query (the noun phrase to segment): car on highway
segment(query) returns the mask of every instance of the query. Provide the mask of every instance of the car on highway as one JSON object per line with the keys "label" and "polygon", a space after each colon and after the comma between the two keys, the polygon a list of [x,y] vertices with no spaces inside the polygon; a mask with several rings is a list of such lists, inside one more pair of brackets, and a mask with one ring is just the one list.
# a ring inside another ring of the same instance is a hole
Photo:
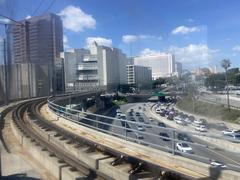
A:
{"label": "car on highway", "polygon": [[188,124],[192,123],[192,122],[188,115],[186,115],[181,118]]}
{"label": "car on highway", "polygon": [[143,117],[139,116],[138,119],[139,122],[144,122],[144,121]]}
{"label": "car on highway", "polygon": [[118,109],[117,108],[116,113],[121,113],[121,111],[122,110]]}
{"label": "car on highway", "polygon": [[121,118],[121,114],[123,113],[117,113],[116,116],[116,118],[120,119]]}
{"label": "car on highway", "polygon": [[211,161],[210,165],[214,167],[226,168],[228,166],[225,165],[221,162],[213,160],[214,161]]}
{"label": "car on highway", "polygon": [[165,117],[169,120],[173,120],[174,119],[174,115],[170,114]]}
{"label": "car on highway", "polygon": [[165,117],[165,110],[162,110],[159,114],[160,116]]}
{"label": "car on highway", "polygon": [[125,114],[122,114],[121,112],[121,117],[119,118],[126,120],[127,119]]}
{"label": "car on highway", "polygon": [[187,143],[183,143],[180,142],[176,143],[176,146],[177,150],[182,151],[180,152],[192,154],[193,152],[193,150],[191,146],[190,147]]}
{"label": "car on highway", "polygon": [[138,125],[137,128],[138,131],[144,131],[145,130],[142,125]]}
{"label": "car on highway", "polygon": [[196,131],[203,132],[207,132],[207,129],[205,125],[199,125],[201,126],[197,126],[195,129]]}
{"label": "car on highway", "polygon": [[139,112],[135,112],[136,117],[137,116],[140,116],[140,113]]}
{"label": "car on highway", "polygon": [[195,119],[193,123],[195,124],[193,125],[200,126],[204,124],[204,123],[203,119]]}
{"label": "car on highway", "polygon": [[161,140],[162,139],[164,141],[170,141],[169,136],[168,134],[164,132],[160,132],[159,135]]}
{"label": "car on highway", "polygon": [[127,116],[133,116],[133,114],[130,110],[127,114],[129,115]]}
{"label": "car on highway", "polygon": [[227,134],[223,135],[225,136],[227,140],[234,142],[240,142],[240,134],[238,133],[233,133],[231,134]]}
{"label": "car on highway", "polygon": [[155,120],[151,117],[149,117],[149,121],[152,122]]}
{"label": "car on highway", "polygon": [[136,121],[134,117],[132,116],[128,119],[130,119],[130,121]]}
{"label": "car on highway", "polygon": [[174,116],[175,115],[175,111],[174,110],[170,110],[169,113],[169,115],[173,115]]}
{"label": "car on highway", "polygon": [[184,133],[178,133],[177,135],[177,139],[183,141],[192,142],[191,138],[186,134]]}
{"label": "car on highway", "polygon": [[180,115],[176,116],[175,115],[174,120],[175,122],[180,120],[181,122],[182,119]]}
{"label": "car on highway", "polygon": [[176,120],[175,122],[180,125],[186,126],[188,124],[183,120]]}
{"label": "car on highway", "polygon": [[207,120],[202,118],[199,120],[203,122],[201,123],[205,125],[207,124]]}
{"label": "car on highway", "polygon": [[180,125],[187,125],[187,124],[183,119],[181,116],[175,116],[174,119],[175,122]]}
{"label": "car on highway", "polygon": [[230,129],[225,129],[227,130],[223,130],[222,133],[225,135],[230,134],[239,133],[240,135],[240,130]]}
{"label": "car on highway", "polygon": [[136,133],[137,140],[138,139],[144,139],[143,135],[138,133]]}
{"label": "car on highway", "polygon": [[158,122],[158,126],[166,128],[164,127],[166,127],[165,123],[161,122]]}
{"label": "car on highway", "polygon": [[191,122],[194,122],[195,118],[195,117],[191,115],[188,117]]}
{"label": "car on highway", "polygon": [[155,111],[158,115],[161,111],[158,107],[156,110],[155,108]]}

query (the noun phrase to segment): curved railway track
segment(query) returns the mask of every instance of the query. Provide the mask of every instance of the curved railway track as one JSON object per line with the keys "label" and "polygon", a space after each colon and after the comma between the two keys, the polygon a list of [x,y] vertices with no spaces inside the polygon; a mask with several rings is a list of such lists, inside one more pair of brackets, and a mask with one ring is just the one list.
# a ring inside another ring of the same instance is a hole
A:
{"label": "curved railway track", "polygon": [[81,136],[78,136],[75,134],[65,130],[45,119],[40,115],[40,109],[42,105],[46,103],[46,99],[38,100],[22,103],[15,107],[12,112],[12,116],[15,124],[21,131],[25,136],[30,138],[38,144],[45,150],[49,151],[52,156],[56,156],[59,160],[64,162],[74,169],[75,169],[85,175],[87,179],[111,179],[113,178],[90,166],[86,163],[77,158],[72,154],[64,149],[57,146],[48,138],[38,131],[37,132],[36,127],[46,132],[50,132],[54,134],[54,137],[59,137],[63,140],[67,141],[69,145],[70,144],[74,145],[74,148],[79,148],[84,146],[86,150],[86,153],[98,152],[103,154],[109,158],[112,159],[111,164],[114,167],[118,168],[118,165],[125,165],[132,168],[128,169],[129,179],[185,179],[192,179],[186,176],[175,173],[170,170],[165,169],[141,160],[135,157],[131,157],[116,150],[102,145],[96,142],[90,141]]}

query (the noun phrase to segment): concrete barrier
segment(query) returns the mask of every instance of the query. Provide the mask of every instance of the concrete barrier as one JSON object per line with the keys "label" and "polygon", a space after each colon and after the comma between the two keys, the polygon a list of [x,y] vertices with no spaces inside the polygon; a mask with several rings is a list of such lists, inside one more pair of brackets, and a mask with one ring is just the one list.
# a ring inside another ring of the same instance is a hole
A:
{"label": "concrete barrier", "polygon": [[48,170],[52,170],[48,172],[53,175],[56,179],[72,179],[85,178],[87,177],[78,172],[70,170],[68,165],[60,161],[57,157],[53,156],[45,149],[37,144],[30,138],[25,136],[22,132],[16,125],[12,120],[11,122],[11,128],[13,132],[13,133],[21,145],[23,150],[23,151],[27,152],[27,154],[39,162],[42,166]]}

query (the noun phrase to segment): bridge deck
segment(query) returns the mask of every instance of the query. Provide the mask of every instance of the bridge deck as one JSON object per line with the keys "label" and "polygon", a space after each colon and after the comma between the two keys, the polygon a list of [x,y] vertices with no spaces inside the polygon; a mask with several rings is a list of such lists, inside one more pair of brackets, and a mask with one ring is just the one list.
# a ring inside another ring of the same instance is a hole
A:
{"label": "bridge deck", "polygon": [[[164,168],[173,170],[174,171],[188,176],[196,179],[209,177],[209,172],[207,171],[203,172],[199,172],[200,167],[204,167],[204,169],[209,169],[208,165],[188,159],[178,156],[174,156],[168,153],[138,144],[131,142],[106,134],[105,134],[77,124],[67,120],[63,118],[59,118],[56,122],[57,116],[48,109],[47,105],[44,105],[40,111],[43,116],[47,119],[51,121],[61,127],[87,139],[103,145],[105,146],[133,157],[142,159],[142,160],[159,166]],[[184,165],[180,165],[184,163],[190,167]],[[181,163],[175,163],[177,162],[183,162]]]}

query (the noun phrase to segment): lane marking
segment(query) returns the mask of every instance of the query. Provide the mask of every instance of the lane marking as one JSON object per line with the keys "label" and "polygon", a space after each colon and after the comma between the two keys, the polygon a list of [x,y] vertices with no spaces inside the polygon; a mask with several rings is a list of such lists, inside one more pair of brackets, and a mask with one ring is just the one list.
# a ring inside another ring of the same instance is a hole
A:
{"label": "lane marking", "polygon": [[218,152],[212,150],[208,148],[206,149],[220,156],[233,162],[239,165],[240,167],[240,162],[238,162],[229,157],[222,154]]}

